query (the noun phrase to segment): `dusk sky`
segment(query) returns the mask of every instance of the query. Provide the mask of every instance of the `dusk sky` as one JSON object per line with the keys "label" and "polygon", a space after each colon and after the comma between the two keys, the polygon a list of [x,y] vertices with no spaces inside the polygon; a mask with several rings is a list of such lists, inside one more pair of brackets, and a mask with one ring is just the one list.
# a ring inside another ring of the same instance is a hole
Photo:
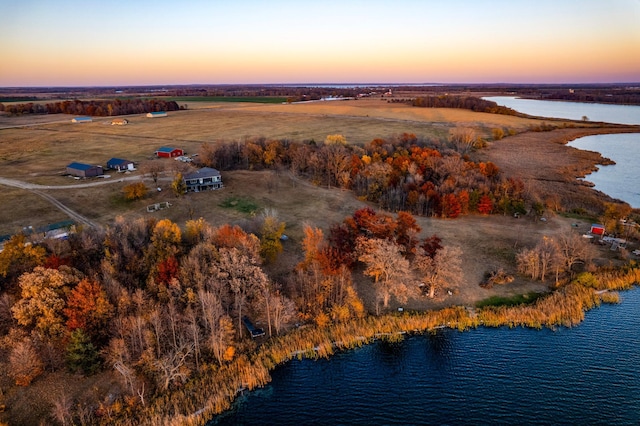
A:
{"label": "dusk sky", "polygon": [[640,82],[640,0],[519,0],[485,1],[476,0],[310,1],[298,0],[178,1],[0,0],[0,86],[83,86],[255,83],[552,83]]}

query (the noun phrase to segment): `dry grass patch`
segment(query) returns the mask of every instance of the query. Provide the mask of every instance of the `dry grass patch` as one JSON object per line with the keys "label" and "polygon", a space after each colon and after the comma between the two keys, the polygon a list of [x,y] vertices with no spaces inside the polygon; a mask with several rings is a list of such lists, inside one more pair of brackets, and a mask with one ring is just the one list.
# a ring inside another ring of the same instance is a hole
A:
{"label": "dry grass patch", "polygon": [[[49,177],[62,174],[67,164],[73,161],[104,165],[109,158],[118,157],[141,161],[151,158],[157,148],[163,145],[175,145],[191,153],[197,152],[203,143],[227,140],[240,140],[260,136],[279,139],[323,141],[329,134],[343,134],[350,143],[365,143],[380,137],[385,138],[408,131],[424,138],[447,139],[449,128],[461,125],[475,127],[480,135],[488,137],[493,127],[500,126],[521,130],[538,121],[507,116],[479,113],[462,110],[416,108],[401,104],[390,104],[381,101],[361,100],[363,101],[321,102],[286,105],[223,104],[219,107],[170,112],[167,118],[150,119],[142,115],[127,116],[131,123],[126,126],[110,126],[111,117],[99,118],[90,123],[72,124],[67,115],[63,121],[27,127],[0,129],[3,142],[0,148],[0,172],[3,176],[31,180],[33,176],[41,175]],[[24,117],[3,117],[4,122],[16,119],[16,123],[27,124]],[[29,116],[36,122],[47,116]]]}
{"label": "dry grass patch", "polygon": [[0,197],[0,235],[12,234],[19,232],[25,227],[31,226],[36,228],[64,220],[68,220],[68,216],[41,197],[26,190],[8,187],[1,187],[2,194]]}
{"label": "dry grass patch", "polygon": [[315,102],[283,105],[253,105],[244,109],[256,111],[263,111],[282,112],[292,114],[312,114],[363,117],[402,122],[438,123],[450,126],[462,125],[481,128],[506,127],[523,130],[530,126],[540,124],[539,120],[496,114],[480,113],[462,109],[438,108],[419,108],[400,103],[389,103],[385,100],[352,100],[348,101]]}

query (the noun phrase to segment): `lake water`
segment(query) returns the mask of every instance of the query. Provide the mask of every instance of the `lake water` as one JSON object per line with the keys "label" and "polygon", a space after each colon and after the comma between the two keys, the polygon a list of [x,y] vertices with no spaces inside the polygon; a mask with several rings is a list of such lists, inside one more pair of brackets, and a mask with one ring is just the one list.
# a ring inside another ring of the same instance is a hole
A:
{"label": "lake water", "polygon": [[587,176],[586,180],[595,184],[594,188],[618,199],[625,201],[635,208],[640,208],[640,133],[627,134],[595,135],[581,138],[571,142],[567,145],[580,149],[599,152],[605,157],[615,161],[616,165],[600,166],[598,171]]}
{"label": "lake water", "polygon": [[559,118],[577,120],[581,120],[584,116],[588,117],[589,121],[623,124],[627,124],[640,125],[640,106],[571,102],[535,100],[504,96],[496,96],[494,97],[483,97],[483,99],[495,102],[500,105],[508,107],[522,113],[539,117]]}
{"label": "lake water", "polygon": [[[615,134],[583,137],[568,144],[577,148],[598,152],[614,161],[617,165],[605,166],[600,166],[598,171],[587,176],[586,180],[595,184],[595,189],[628,203],[633,207],[640,208],[640,134]],[[483,98],[526,114],[541,117],[550,117],[580,120],[585,115],[592,121],[599,121],[622,124],[633,124],[640,125],[640,106],[612,105],[606,104],[532,100],[503,96]]]}
{"label": "lake water", "polygon": [[320,361],[294,361],[274,370],[272,383],[263,388],[240,397],[232,411],[213,420],[209,425],[338,425],[403,425],[407,424],[458,425],[500,424],[505,425],[627,425],[640,424],[640,289],[621,293],[622,304],[606,305],[587,313],[585,321],[576,327],[538,330],[517,328],[479,329],[463,332],[444,330],[433,335],[415,336],[395,345],[379,342]]}

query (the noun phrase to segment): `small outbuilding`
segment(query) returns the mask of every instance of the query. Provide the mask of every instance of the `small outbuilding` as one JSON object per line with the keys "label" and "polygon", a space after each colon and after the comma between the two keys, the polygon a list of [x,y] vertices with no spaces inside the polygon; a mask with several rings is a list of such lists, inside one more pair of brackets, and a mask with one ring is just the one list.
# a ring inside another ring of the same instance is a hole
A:
{"label": "small outbuilding", "polygon": [[598,224],[592,224],[590,229],[590,233],[594,235],[603,236],[604,236],[605,232],[605,228],[604,225]]}
{"label": "small outbuilding", "polygon": [[66,173],[73,176],[85,178],[90,177],[94,177],[103,175],[103,170],[102,166],[98,165],[92,165],[74,162],[69,164],[66,168]]}
{"label": "small outbuilding", "polygon": [[158,112],[150,112],[146,114],[146,117],[150,118],[154,118],[167,117],[167,113],[164,111],[160,111]]}
{"label": "small outbuilding", "polygon": [[186,186],[187,192],[196,192],[219,189],[223,187],[220,171],[208,167],[204,167],[192,173],[187,174],[183,176],[183,180]]}
{"label": "small outbuilding", "polygon": [[87,123],[92,122],[92,118],[88,116],[82,116],[80,117],[75,117],[71,120],[73,124],[74,123]]}
{"label": "small outbuilding", "polygon": [[125,118],[116,118],[111,121],[111,125],[119,125],[121,126],[126,125],[130,122]]}
{"label": "small outbuilding", "polygon": [[166,158],[172,158],[182,156],[184,155],[184,151],[182,149],[170,147],[163,146],[158,149],[155,153],[157,157]]}
{"label": "small outbuilding", "polygon": [[134,163],[133,161],[117,158],[111,158],[107,163],[107,168],[118,171],[131,171],[135,170]]}

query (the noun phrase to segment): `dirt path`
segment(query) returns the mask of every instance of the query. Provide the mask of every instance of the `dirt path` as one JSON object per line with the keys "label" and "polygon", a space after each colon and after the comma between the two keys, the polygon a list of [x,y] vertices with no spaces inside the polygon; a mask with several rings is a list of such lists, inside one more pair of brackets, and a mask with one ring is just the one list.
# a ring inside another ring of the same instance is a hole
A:
{"label": "dirt path", "polygon": [[141,176],[131,176],[116,180],[107,180],[78,184],[59,186],[40,185],[7,178],[0,178],[0,185],[15,187],[27,190],[43,198],[52,204],[71,218],[78,222],[94,228],[100,228],[99,224],[82,215],[66,206],[49,194],[43,192],[43,190],[58,189],[75,189],[103,185],[117,182],[121,182],[125,180],[139,180]]}

